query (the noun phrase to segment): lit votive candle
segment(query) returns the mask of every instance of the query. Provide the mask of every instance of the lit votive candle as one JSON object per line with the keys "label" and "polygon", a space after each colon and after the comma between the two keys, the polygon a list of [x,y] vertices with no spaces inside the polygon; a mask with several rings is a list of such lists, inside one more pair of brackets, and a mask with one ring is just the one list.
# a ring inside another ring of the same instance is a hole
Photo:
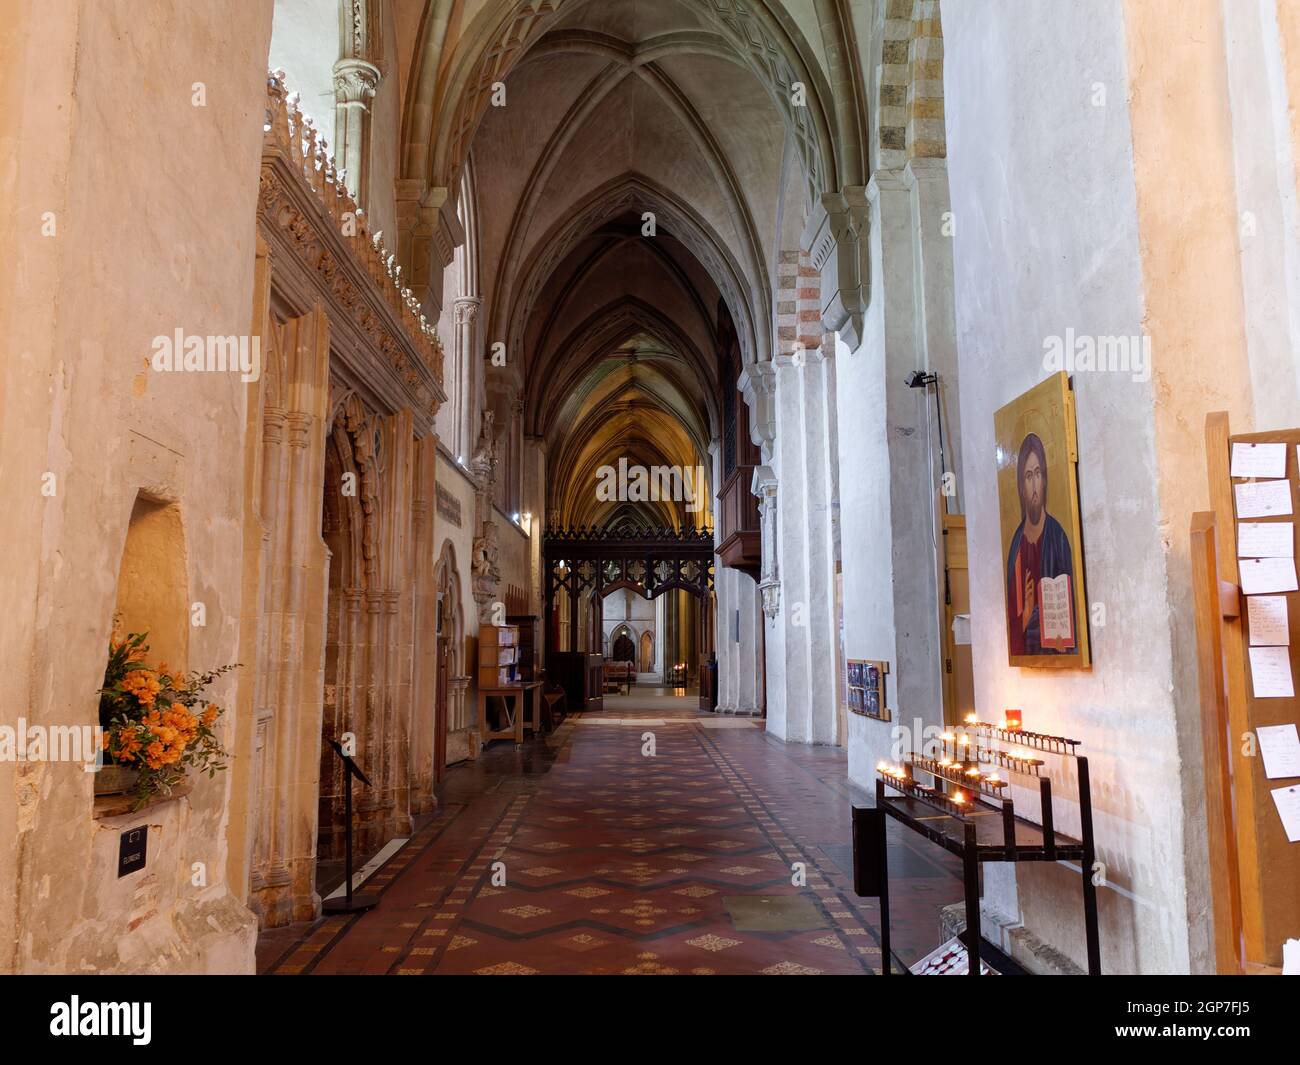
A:
{"label": "lit votive candle", "polygon": [[1020,731],[1022,727],[1022,711],[1018,709],[1007,709],[1005,712],[1005,729],[1008,731]]}

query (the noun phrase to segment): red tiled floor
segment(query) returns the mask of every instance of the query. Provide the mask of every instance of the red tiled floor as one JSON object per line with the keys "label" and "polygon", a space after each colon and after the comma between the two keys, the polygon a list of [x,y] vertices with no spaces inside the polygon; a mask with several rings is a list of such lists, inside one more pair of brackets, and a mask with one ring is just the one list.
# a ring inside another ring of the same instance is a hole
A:
{"label": "red tiled floor", "polygon": [[[880,970],[875,901],[854,897],[849,872],[851,803],[869,801],[847,785],[843,751],[781,743],[754,727],[709,728],[692,703],[634,697],[608,701],[601,725],[578,717],[517,753],[510,744],[497,744],[476,763],[450,771],[439,811],[365,888],[382,894],[381,905],[369,913],[266,933],[259,945],[260,968],[273,973],[572,973],[613,974],[864,973]],[[891,824],[891,908],[895,953],[908,963],[938,943],[938,910],[961,896],[952,860]],[[728,898],[798,896],[811,900],[821,928],[775,932],[738,931],[727,908]],[[643,754],[643,734],[654,733],[655,755]],[[791,883],[797,868],[805,870],[802,884]]]}

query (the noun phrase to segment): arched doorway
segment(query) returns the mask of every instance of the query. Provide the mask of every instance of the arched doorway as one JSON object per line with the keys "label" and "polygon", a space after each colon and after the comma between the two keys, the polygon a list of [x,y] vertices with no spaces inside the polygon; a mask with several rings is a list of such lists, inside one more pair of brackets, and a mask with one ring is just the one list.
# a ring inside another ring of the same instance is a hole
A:
{"label": "arched doorway", "polygon": [[640,640],[640,652],[637,670],[641,673],[650,673],[654,668],[654,633],[648,630],[642,633]]}
{"label": "arched doorway", "polygon": [[322,515],[322,538],[330,553],[326,624],[321,758],[317,860],[319,864],[339,862],[343,854],[344,825],[342,815],[342,768],[328,740],[342,740],[344,734],[355,729],[353,680],[356,670],[355,655],[358,643],[358,629],[368,582],[360,548],[364,535],[364,512],[358,495],[341,487],[355,485],[359,479],[353,444],[340,415],[327,438]]}
{"label": "arched doorway", "polygon": [[624,625],[615,635],[611,645],[610,657],[616,661],[631,663],[635,661],[635,644],[630,630]]}

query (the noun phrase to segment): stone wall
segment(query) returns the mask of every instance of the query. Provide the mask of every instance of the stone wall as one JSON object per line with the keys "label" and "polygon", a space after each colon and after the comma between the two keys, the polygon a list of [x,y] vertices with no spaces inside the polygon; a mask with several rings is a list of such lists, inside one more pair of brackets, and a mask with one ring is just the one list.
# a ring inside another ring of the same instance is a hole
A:
{"label": "stone wall", "polygon": [[[149,367],[152,338],[182,329],[189,335],[248,335],[252,314],[256,198],[271,12],[270,0],[159,8],[142,22],[135,4],[111,2],[18,6],[5,37],[0,137],[19,164],[4,179],[13,222],[0,233],[0,246],[23,284],[9,293],[3,315],[10,349],[0,386],[0,463],[15,491],[0,520],[7,551],[2,573],[11,616],[0,637],[5,668],[0,713],[5,723],[94,724],[128,523],[139,495],[177,508],[183,535],[185,602],[205,605],[206,623],[189,630],[188,665],[201,669],[236,661],[240,594],[241,438],[247,387],[231,373],[155,374]],[[94,819],[91,775],[72,763],[0,765],[0,792],[18,800],[0,804],[0,827],[13,843],[0,857],[0,971],[252,971],[255,921],[226,879],[229,774],[197,781],[192,793],[133,816]],[[116,879],[118,832],[148,823],[149,858],[143,871]],[[211,692],[220,705],[232,707],[235,678],[224,679]]]}

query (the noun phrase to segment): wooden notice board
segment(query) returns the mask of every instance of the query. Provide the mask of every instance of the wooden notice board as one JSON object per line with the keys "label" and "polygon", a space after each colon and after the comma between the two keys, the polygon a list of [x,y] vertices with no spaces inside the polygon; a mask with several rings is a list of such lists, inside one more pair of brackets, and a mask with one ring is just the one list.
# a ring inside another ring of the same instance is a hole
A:
{"label": "wooden notice board", "polygon": [[[1207,795],[1212,867],[1217,859],[1236,863],[1232,870],[1211,869],[1216,881],[1216,939],[1223,939],[1223,926],[1239,921],[1244,965],[1280,966],[1283,941],[1300,937],[1300,843],[1289,842],[1271,792],[1300,782],[1300,778],[1267,778],[1253,733],[1262,726],[1300,723],[1300,697],[1256,698],[1251,670],[1247,596],[1241,595],[1237,554],[1238,532],[1234,486],[1251,481],[1230,476],[1233,443],[1284,443],[1292,514],[1245,518],[1248,522],[1291,522],[1294,551],[1296,528],[1300,528],[1300,463],[1297,459],[1300,429],[1231,435],[1226,413],[1210,414],[1206,428],[1209,486],[1213,515],[1197,515],[1193,522],[1193,568],[1196,579],[1207,582],[1217,576],[1218,588],[1198,589],[1198,646],[1203,658],[1214,643],[1221,672],[1201,666],[1202,714],[1214,714],[1216,699],[1220,705],[1218,727],[1207,728]],[[1300,592],[1286,593],[1289,639],[1288,649],[1293,685],[1300,684]],[[1203,614],[1216,614],[1217,630],[1206,630]],[[1208,567],[1198,553],[1198,523],[1205,556],[1211,558]],[[1236,892],[1237,898],[1225,901],[1218,897],[1224,891]],[[1230,838],[1215,840],[1216,832],[1226,832]],[[1204,541],[1211,529],[1213,543]]]}

